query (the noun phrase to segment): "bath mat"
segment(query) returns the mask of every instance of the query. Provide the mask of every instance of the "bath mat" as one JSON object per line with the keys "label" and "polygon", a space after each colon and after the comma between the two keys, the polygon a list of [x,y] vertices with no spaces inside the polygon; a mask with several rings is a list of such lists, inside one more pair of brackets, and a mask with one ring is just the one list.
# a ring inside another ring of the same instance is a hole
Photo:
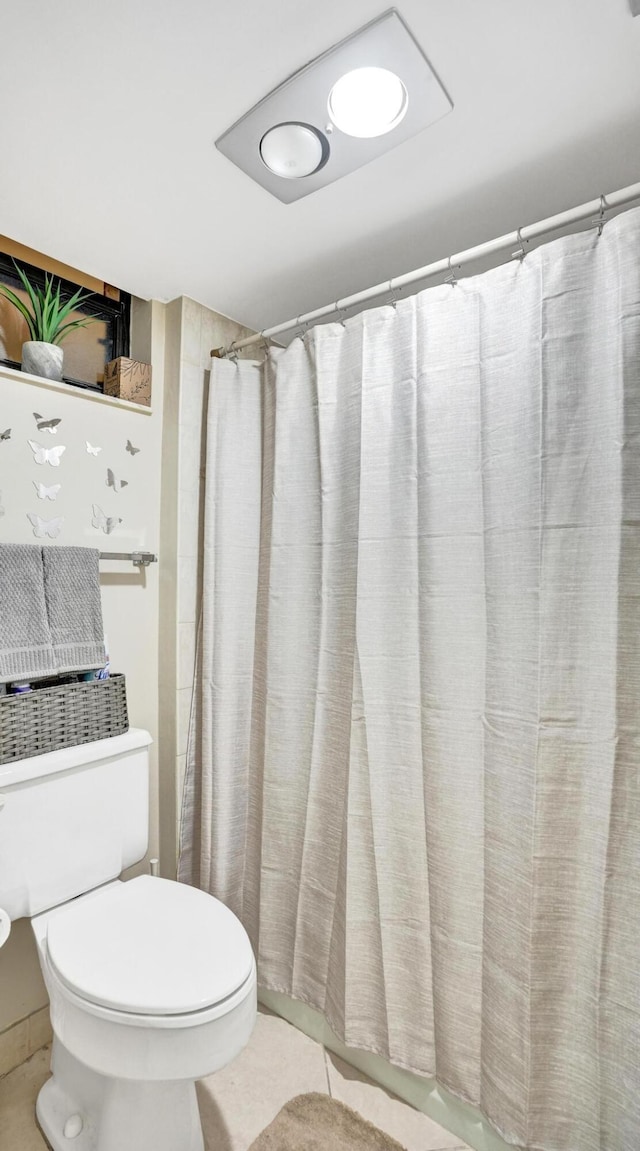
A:
{"label": "bath mat", "polygon": [[249,1151],[405,1151],[396,1140],[365,1120],[353,1110],[327,1095],[316,1093],[309,1093],[295,1097],[284,1106],[272,1122],[251,1145]]}

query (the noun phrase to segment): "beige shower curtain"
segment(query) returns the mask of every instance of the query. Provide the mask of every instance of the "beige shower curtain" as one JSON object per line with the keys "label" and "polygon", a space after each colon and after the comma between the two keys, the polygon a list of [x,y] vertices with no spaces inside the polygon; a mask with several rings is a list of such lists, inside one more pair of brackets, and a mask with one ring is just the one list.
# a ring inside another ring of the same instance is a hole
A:
{"label": "beige shower curtain", "polygon": [[180,875],[226,901],[247,926],[258,958],[260,983],[317,1007],[343,1040],[438,1081],[482,1110],[509,1142],[546,1151],[639,1151],[640,1131],[640,210],[586,233],[547,244],[520,262],[313,330],[265,363],[215,362],[209,398],[203,608],[199,673],[185,792]]}

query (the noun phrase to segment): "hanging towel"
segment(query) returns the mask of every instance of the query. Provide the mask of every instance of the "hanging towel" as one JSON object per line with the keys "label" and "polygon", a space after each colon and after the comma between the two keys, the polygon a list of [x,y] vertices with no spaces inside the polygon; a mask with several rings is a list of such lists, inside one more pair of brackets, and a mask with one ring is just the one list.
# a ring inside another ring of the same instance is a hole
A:
{"label": "hanging towel", "polygon": [[106,661],[99,581],[99,551],[80,547],[53,546],[43,548],[44,580],[45,598],[52,638],[56,671],[61,673],[94,669],[105,666]]}
{"label": "hanging towel", "polygon": [[0,544],[0,682],[37,679],[51,674],[57,670],[48,619],[45,596],[42,548],[36,545]]}

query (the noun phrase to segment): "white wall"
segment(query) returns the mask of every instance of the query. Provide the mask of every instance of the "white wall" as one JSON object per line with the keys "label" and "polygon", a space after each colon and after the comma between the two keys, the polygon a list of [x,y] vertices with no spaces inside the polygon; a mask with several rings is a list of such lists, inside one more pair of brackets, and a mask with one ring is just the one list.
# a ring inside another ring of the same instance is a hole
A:
{"label": "white wall", "polygon": [[[0,518],[0,542],[36,543],[27,513],[35,513],[46,521],[61,516],[65,519],[56,543],[96,547],[106,551],[159,550],[164,357],[164,305],[135,303],[133,355],[153,363],[152,409],[138,408],[66,385],[57,385],[0,368],[0,432],[11,429],[10,439],[0,441],[0,503],[5,512]],[[148,729],[157,742],[158,726],[158,637],[159,565],[140,570],[120,561],[101,563],[103,615],[113,669],[126,673],[130,724]],[[0,1032],[47,1003],[29,924],[20,920],[0,955]],[[157,743],[152,747],[150,854],[158,854]],[[66,448],[58,468],[36,464],[28,439],[48,447],[64,444]],[[93,503],[109,515],[122,517],[122,524],[109,536],[91,526]],[[37,431],[33,413],[62,419],[55,436]],[[38,499],[33,482],[63,485],[55,502]],[[129,483],[119,494],[106,485],[107,466]],[[86,451],[86,440],[102,449],[96,458]],[[141,451],[133,457],[125,451],[127,438]]]}

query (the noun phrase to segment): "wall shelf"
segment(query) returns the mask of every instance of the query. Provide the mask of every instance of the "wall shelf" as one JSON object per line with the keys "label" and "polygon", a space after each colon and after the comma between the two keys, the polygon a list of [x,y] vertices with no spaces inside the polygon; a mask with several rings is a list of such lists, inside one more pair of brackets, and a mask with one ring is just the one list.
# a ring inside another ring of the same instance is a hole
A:
{"label": "wall shelf", "polygon": [[23,372],[19,370],[0,365],[0,379],[7,379],[34,385],[81,399],[118,407],[147,416],[152,415],[153,408],[116,397],[107,396],[101,393],[62,382],[55,381]]}

